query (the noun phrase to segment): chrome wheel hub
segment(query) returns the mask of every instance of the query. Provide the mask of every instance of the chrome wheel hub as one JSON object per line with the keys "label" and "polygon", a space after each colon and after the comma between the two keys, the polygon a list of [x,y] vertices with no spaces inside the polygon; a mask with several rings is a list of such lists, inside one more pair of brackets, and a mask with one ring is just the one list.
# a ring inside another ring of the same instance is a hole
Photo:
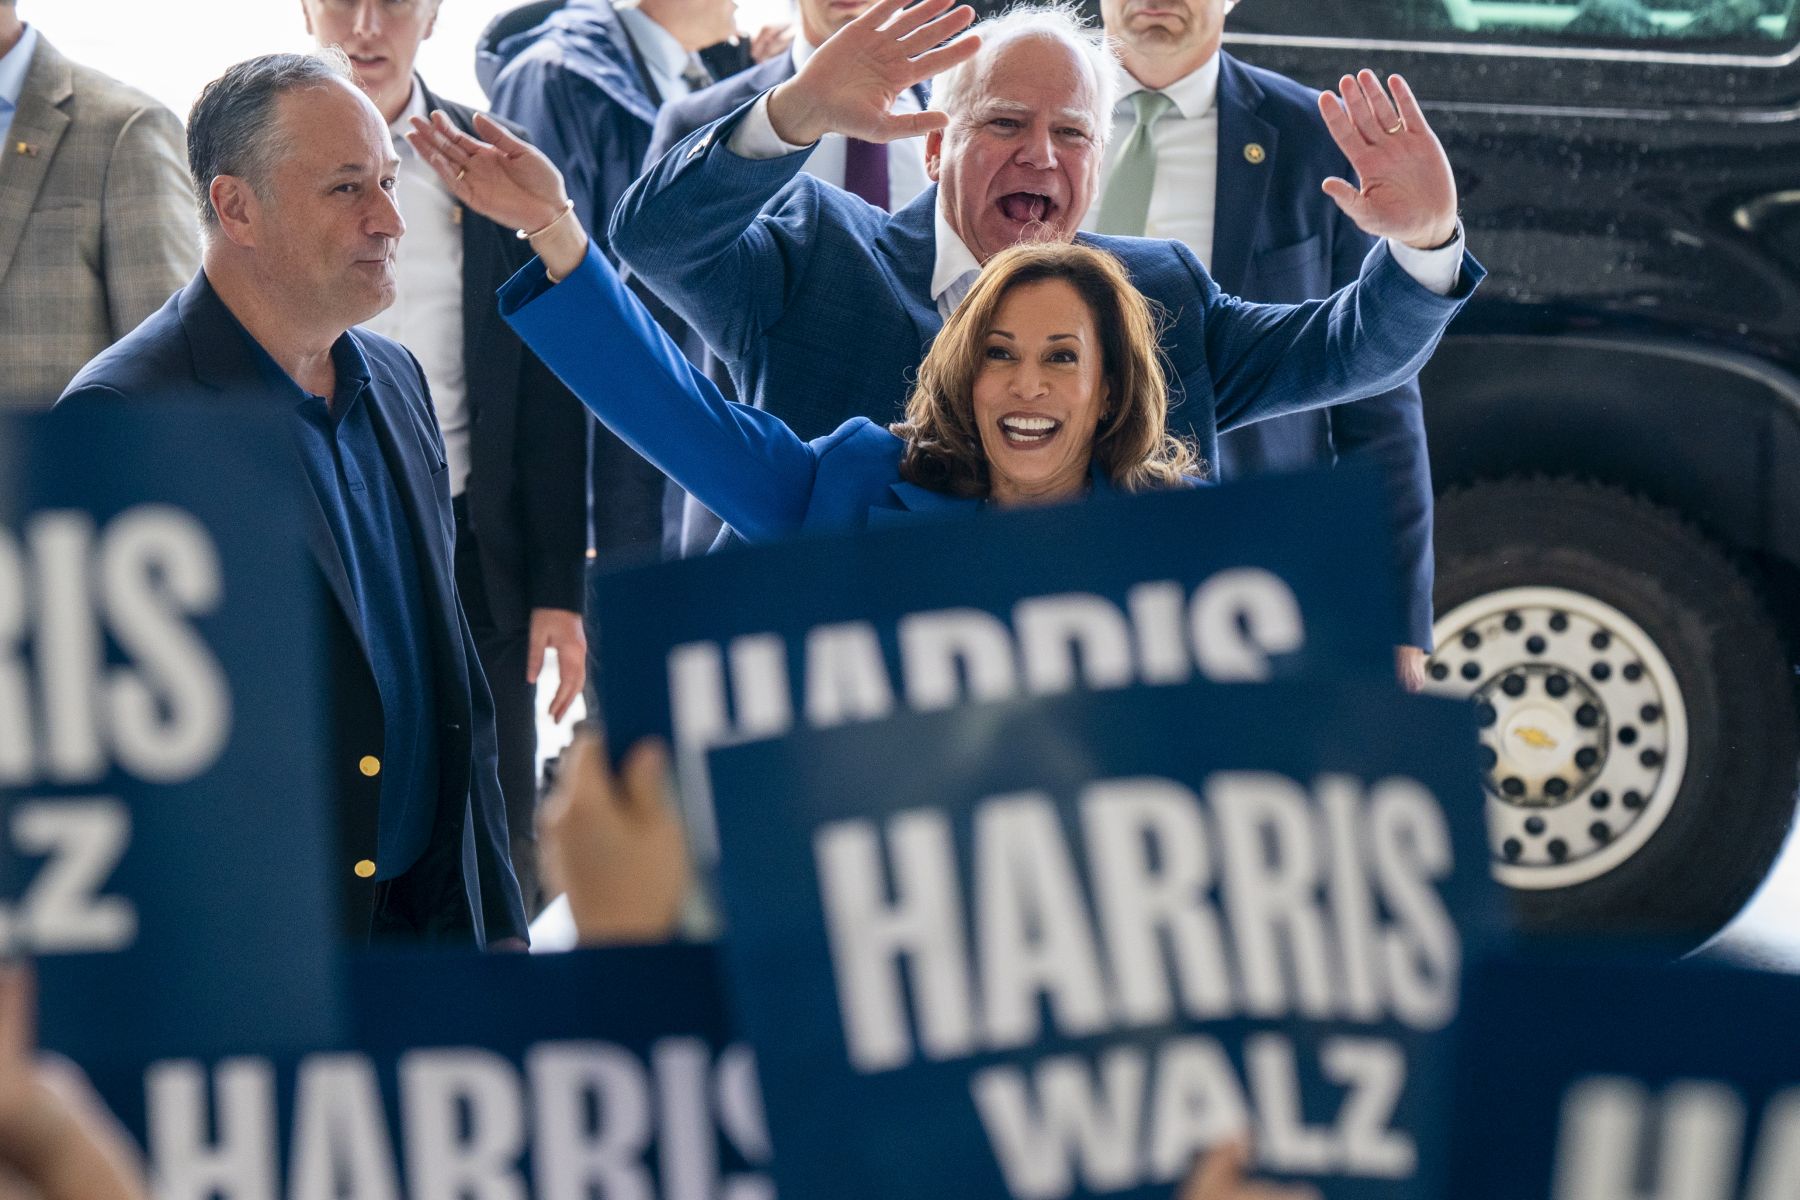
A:
{"label": "chrome wheel hub", "polygon": [[1434,627],[1438,648],[1428,665],[1429,691],[1472,700],[1480,733],[1494,874],[1506,885],[1528,889],[1565,887],[1599,877],[1637,853],[1666,819],[1680,786],[1687,755],[1687,711],[1668,660],[1643,630],[1620,611],[1588,595],[1561,588],[1512,588],[1475,598],[1444,615]]}

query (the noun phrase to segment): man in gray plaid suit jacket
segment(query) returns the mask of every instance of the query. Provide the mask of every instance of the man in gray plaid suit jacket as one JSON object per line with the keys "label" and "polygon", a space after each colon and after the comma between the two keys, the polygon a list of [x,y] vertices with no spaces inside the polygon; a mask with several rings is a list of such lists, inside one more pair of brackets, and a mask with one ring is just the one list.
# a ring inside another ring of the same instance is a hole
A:
{"label": "man in gray plaid suit jacket", "polygon": [[81,366],[136,326],[191,277],[199,262],[196,219],[187,175],[183,129],[174,114],[151,98],[91,69],[70,62],[34,29],[21,24],[13,0],[0,0],[0,326],[0,407],[49,407]]}

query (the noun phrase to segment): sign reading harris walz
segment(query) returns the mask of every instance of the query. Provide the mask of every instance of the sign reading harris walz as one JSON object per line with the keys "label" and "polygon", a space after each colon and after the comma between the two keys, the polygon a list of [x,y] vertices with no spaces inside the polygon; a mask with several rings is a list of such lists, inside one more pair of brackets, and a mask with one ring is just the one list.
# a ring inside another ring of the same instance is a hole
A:
{"label": "sign reading harris walz", "polygon": [[1095,1196],[1166,1200],[1197,1154],[1240,1129],[1252,1133],[1258,1169],[1315,1181],[1332,1200],[1439,1198],[1448,1132],[1448,1029],[1458,1013],[1462,964],[1498,938],[1502,920],[1488,867],[1472,720],[1463,705],[1397,694],[1391,683],[1323,682],[1242,687],[1201,684],[1021,700],[804,733],[711,754],[734,1004],[759,1060],[781,1194],[900,1200],[1050,1200]]}
{"label": "sign reading harris walz", "polygon": [[287,480],[291,453],[278,420],[228,419],[214,410],[124,406],[105,414],[0,416],[0,951],[38,955],[42,1042],[90,1066],[149,1044],[197,1054],[241,1044],[315,1044],[344,1034],[325,860],[331,817],[320,756],[323,685],[317,667],[314,597]]}
{"label": "sign reading harris walz", "polygon": [[704,755],[717,746],[778,737],[796,728],[824,728],[906,712],[938,712],[971,701],[1203,680],[1234,682],[1349,674],[1390,678],[1399,622],[1381,488],[1373,471],[1339,471],[952,520],[922,519],[864,534],[811,537],[661,566],[595,575],[592,591],[602,698],[613,753],[650,734],[671,740],[700,855],[709,859],[713,837]]}

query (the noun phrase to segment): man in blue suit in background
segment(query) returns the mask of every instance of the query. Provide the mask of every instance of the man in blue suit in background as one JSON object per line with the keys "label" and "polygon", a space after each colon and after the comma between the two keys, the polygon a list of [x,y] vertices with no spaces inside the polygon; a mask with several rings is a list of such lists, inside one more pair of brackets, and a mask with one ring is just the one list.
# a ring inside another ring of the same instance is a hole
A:
{"label": "man in blue suit in background", "polygon": [[[741,397],[780,416],[803,437],[821,436],[856,414],[881,422],[897,419],[926,347],[992,255],[1024,239],[1082,237],[1119,255],[1139,289],[1171,317],[1165,340],[1182,406],[1175,413],[1209,460],[1217,456],[1215,433],[1249,423],[1270,410],[1263,377],[1242,368],[1264,327],[1221,292],[1191,252],[1178,242],[1077,234],[1094,196],[1117,86],[1117,65],[1101,41],[1061,10],[1019,10],[977,26],[981,51],[935,80],[931,115],[893,115],[891,101],[925,72],[915,60],[930,44],[880,31],[895,6],[884,1],[840,31],[789,80],[676,147],[627,192],[614,216],[612,248],[728,362]],[[1395,87],[1397,109],[1368,72],[1345,84],[1347,106],[1331,100],[1330,118],[1365,187],[1337,179],[1325,185],[1335,201],[1381,242],[1362,266],[1371,303],[1390,283],[1465,296],[1482,273],[1464,254],[1449,163],[1404,84]],[[813,142],[830,130],[877,141],[926,131],[927,168],[938,185],[891,216],[800,174]],[[1345,398],[1346,363],[1319,362],[1317,395]]]}
{"label": "man in blue suit in background", "polygon": [[[643,169],[659,108],[713,82],[699,50],[728,40],[734,32],[732,0],[650,0],[616,5],[610,0],[571,0],[560,8],[541,4],[520,11],[531,15],[548,8],[539,24],[501,36],[518,15],[508,14],[491,27],[477,56],[477,72],[497,114],[525,127],[534,142],[561,170],[576,213],[606,252],[605,231],[616,200]],[[593,545],[604,559],[646,557],[660,550],[662,476],[603,427],[595,431],[592,463]]]}
{"label": "man in blue suit in background", "polygon": [[189,119],[189,160],[200,203],[204,247],[201,271],[156,314],[81,370],[59,404],[86,407],[164,398],[286,414],[308,491],[307,539],[333,600],[326,617],[333,683],[331,767],[339,800],[340,858],[336,869],[346,931],[355,940],[525,946],[526,920],[512,868],[497,769],[493,704],[455,587],[453,522],[444,447],[422,370],[401,345],[353,326],[386,308],[396,297],[395,246],[405,228],[393,196],[398,163],[383,117],[354,84],[348,60],[335,51],[319,55],[273,54],[236,65],[204,90]]}
{"label": "man in blue suit in background", "polygon": [[[1179,239],[1199,258],[1222,288],[1249,301],[1292,302],[1323,297],[1354,280],[1374,241],[1318,190],[1320,179],[1350,176],[1349,166],[1320,119],[1316,92],[1281,76],[1242,63],[1220,49],[1223,21],[1236,0],[1102,0],[1102,18],[1130,77],[1114,113],[1100,193],[1083,226],[1101,233]],[[1432,494],[1420,395],[1416,379],[1395,390],[1351,404],[1297,413],[1246,426],[1220,437],[1216,467],[1220,479],[1334,463],[1344,457],[1374,462],[1382,468],[1390,491],[1402,579],[1406,643],[1397,651],[1401,678],[1413,691],[1422,686],[1432,620]]]}

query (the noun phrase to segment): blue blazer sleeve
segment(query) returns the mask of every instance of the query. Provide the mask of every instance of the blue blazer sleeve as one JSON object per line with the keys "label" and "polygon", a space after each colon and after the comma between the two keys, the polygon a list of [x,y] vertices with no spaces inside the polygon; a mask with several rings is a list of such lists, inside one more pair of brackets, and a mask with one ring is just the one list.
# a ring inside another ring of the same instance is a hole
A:
{"label": "blue blazer sleeve", "polygon": [[814,193],[805,187],[782,194],[810,157],[811,148],[769,160],[744,159],[727,149],[724,143],[749,109],[748,103],[721,120],[703,127],[675,145],[626,190],[612,216],[610,243],[613,253],[728,361],[745,359],[762,333],[781,318],[793,290],[805,272],[815,216]]}
{"label": "blue blazer sleeve", "polygon": [[522,338],[602,422],[651,463],[751,541],[770,540],[798,532],[810,507],[819,453],[772,414],[725,400],[714,383],[690,363],[591,243],[585,260],[571,276],[552,286],[539,259],[534,259],[501,288],[500,311]]}
{"label": "blue blazer sleeve", "polygon": [[[1333,450],[1339,456],[1375,462],[1383,472],[1394,530],[1396,561],[1401,574],[1404,632],[1407,644],[1432,649],[1434,562],[1432,529],[1434,498],[1420,391],[1416,376],[1388,391],[1351,404],[1335,406],[1327,414]],[[1353,282],[1374,240],[1339,212],[1331,279],[1334,288]]]}
{"label": "blue blazer sleeve", "polygon": [[1250,303],[1223,293],[1185,247],[1174,246],[1200,282],[1200,300],[1205,308],[1204,347],[1172,347],[1177,372],[1185,379],[1203,367],[1210,375],[1219,432],[1285,413],[1357,400],[1396,388],[1412,379],[1428,360],[1444,330],[1486,274],[1478,262],[1465,251],[1457,286],[1448,296],[1438,296],[1407,275],[1381,243],[1368,253],[1354,282],[1324,299],[1291,305]]}

